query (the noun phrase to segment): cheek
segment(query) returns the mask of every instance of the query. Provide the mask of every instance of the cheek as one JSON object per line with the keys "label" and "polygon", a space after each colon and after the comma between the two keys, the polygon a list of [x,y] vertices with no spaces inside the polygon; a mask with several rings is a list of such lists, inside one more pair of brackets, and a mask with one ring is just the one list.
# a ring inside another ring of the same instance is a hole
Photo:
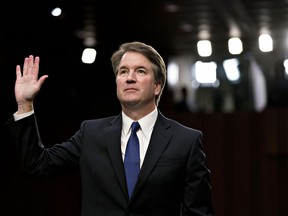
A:
{"label": "cheek", "polygon": [[117,88],[121,86],[122,84],[123,86],[123,80],[119,78],[117,78],[116,81]]}
{"label": "cheek", "polygon": [[121,81],[118,79],[116,79],[116,89],[117,93],[120,91],[121,87]]}

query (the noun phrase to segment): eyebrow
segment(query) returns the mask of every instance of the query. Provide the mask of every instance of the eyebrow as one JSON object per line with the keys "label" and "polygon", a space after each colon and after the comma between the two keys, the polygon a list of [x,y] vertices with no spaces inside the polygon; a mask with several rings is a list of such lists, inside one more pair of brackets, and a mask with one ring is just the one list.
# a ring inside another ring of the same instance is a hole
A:
{"label": "eyebrow", "polygon": [[[145,66],[141,65],[135,65],[137,66],[132,67],[137,69],[142,68],[147,70],[149,69]],[[123,65],[119,67],[119,69],[128,68],[130,68],[128,66],[124,65]]]}

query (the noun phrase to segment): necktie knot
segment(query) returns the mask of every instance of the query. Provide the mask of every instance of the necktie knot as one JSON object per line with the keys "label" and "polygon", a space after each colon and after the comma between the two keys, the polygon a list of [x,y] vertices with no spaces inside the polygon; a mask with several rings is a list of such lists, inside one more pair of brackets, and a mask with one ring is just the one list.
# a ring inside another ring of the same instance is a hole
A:
{"label": "necktie knot", "polygon": [[131,133],[136,133],[140,127],[140,124],[137,122],[133,122],[131,126]]}

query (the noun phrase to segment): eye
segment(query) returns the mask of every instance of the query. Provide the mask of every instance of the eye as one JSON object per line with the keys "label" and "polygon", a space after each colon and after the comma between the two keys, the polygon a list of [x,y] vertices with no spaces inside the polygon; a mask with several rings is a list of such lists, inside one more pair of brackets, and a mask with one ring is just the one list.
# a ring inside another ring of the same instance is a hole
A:
{"label": "eye", "polygon": [[142,68],[139,68],[137,71],[137,73],[144,74],[146,74],[146,70]]}
{"label": "eye", "polygon": [[124,75],[129,72],[127,71],[129,70],[124,69],[120,69],[122,70],[119,70],[119,75]]}

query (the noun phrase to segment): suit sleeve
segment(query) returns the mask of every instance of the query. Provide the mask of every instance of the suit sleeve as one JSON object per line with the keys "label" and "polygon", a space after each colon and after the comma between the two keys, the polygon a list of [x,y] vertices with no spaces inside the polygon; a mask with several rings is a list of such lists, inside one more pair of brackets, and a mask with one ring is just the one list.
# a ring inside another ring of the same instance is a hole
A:
{"label": "suit sleeve", "polygon": [[41,140],[37,124],[35,114],[17,121],[10,119],[8,122],[8,126],[11,139],[16,151],[18,157],[20,161],[22,171],[25,173],[37,176],[46,177],[50,175],[56,175],[60,173],[70,173],[78,168],[78,162],[80,154],[80,150],[81,136],[80,130],[70,139],[60,144],[56,144],[49,148],[45,148]]}
{"label": "suit sleeve", "polygon": [[203,136],[201,132],[199,132],[196,139],[192,139],[194,143],[192,145],[191,151],[188,158],[186,173],[186,178],[184,190],[184,198],[182,212],[182,216],[212,216],[214,215],[212,203],[211,187],[210,180],[210,170],[205,166],[206,161],[206,157],[204,151],[202,143]]}

